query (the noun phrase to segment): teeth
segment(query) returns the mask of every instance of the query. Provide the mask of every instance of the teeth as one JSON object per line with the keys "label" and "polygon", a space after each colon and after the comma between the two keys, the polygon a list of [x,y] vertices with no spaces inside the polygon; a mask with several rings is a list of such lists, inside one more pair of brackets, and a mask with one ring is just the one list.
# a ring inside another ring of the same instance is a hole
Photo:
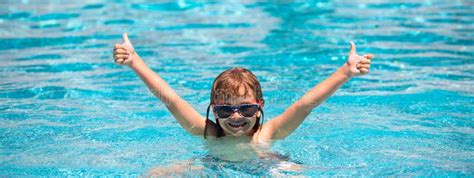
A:
{"label": "teeth", "polygon": [[241,127],[245,125],[247,123],[243,122],[245,123],[229,123],[230,126],[235,127]]}

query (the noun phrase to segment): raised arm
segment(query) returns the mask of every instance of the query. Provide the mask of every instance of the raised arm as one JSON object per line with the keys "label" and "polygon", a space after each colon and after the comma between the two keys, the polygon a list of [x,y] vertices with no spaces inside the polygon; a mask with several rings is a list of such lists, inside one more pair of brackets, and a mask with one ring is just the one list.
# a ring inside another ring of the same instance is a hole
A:
{"label": "raised arm", "polygon": [[151,92],[163,102],[180,124],[183,127],[189,132],[195,135],[202,135],[205,127],[205,118],[202,116],[188,103],[179,96],[163,79],[149,68],[135,51],[126,33],[123,33],[123,44],[116,44],[114,48],[114,58],[116,63],[120,65],[128,65],[138,75],[147,86]]}
{"label": "raised arm", "polygon": [[302,97],[288,108],[285,112],[265,123],[262,129],[266,131],[268,136],[272,139],[278,139],[286,137],[296,129],[310,113],[312,109],[316,107],[326,100],[330,96],[341,86],[354,76],[357,76],[367,74],[369,71],[371,60],[373,56],[371,53],[360,57],[356,52],[356,45],[351,41],[351,48],[347,62],[329,77],[311,89]]}

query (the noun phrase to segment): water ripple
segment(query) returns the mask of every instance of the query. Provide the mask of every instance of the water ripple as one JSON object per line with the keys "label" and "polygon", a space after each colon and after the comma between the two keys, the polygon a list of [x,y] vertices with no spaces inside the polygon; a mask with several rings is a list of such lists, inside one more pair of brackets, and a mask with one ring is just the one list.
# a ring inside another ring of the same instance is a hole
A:
{"label": "water ripple", "polygon": [[[349,41],[354,40],[359,54],[375,53],[370,74],[352,79],[312,113],[295,133],[286,139],[276,143],[273,149],[288,155],[289,161],[301,163],[309,168],[301,173],[310,177],[319,175],[340,176],[408,176],[442,175],[451,176],[473,176],[472,170],[474,79],[474,10],[472,2],[463,0],[453,1],[355,1],[341,0],[322,2],[297,2],[277,1],[270,3],[249,1],[236,2],[193,3],[185,1],[150,3],[131,3],[123,2],[86,4],[80,1],[63,3],[32,1],[17,1],[3,2],[0,14],[0,50],[4,56],[0,66],[0,175],[15,177],[19,175],[106,175],[112,173],[138,175],[155,166],[172,164],[192,158],[202,157],[206,150],[200,140],[187,134],[167,110],[165,105],[153,96],[135,74],[128,68],[115,65],[112,58],[113,45],[121,42],[121,33],[128,32],[136,50],[152,69],[157,72],[186,100],[203,115],[208,104],[210,88],[213,80],[221,71],[237,66],[249,68],[256,74],[262,86],[266,102],[265,115],[267,120],[278,115],[310,89],[330,75],[345,62],[349,49]],[[223,171],[242,176],[246,173],[227,169]],[[204,175],[217,175],[211,169],[199,172]],[[272,176],[264,170],[251,176]]]}

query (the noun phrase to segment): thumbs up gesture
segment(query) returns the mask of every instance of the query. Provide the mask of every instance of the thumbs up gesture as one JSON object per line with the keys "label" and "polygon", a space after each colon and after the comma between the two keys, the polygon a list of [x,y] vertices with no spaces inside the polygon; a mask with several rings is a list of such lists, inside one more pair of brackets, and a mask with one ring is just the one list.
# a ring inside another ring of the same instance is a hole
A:
{"label": "thumbs up gesture", "polygon": [[351,40],[350,44],[351,43],[350,51],[347,62],[346,62],[349,67],[348,75],[351,76],[358,76],[366,74],[369,72],[371,61],[374,56],[373,54],[366,54],[362,56],[358,55],[356,52],[356,46]]}
{"label": "thumbs up gesture", "polygon": [[113,53],[114,59],[116,64],[130,66],[133,62],[134,57],[135,55],[135,51],[133,46],[128,37],[127,33],[124,33],[122,37],[123,43],[121,44],[116,44],[114,47]]}

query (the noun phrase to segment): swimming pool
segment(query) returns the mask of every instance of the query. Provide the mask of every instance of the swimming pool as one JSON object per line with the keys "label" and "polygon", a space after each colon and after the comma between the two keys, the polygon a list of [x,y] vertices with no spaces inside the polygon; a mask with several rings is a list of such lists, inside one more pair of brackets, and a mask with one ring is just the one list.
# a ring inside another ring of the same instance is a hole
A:
{"label": "swimming pool", "polygon": [[[147,89],[131,70],[114,64],[111,53],[114,44],[121,42],[121,33],[128,32],[137,50],[150,67],[157,72],[185,99],[204,114],[209,101],[210,86],[217,74],[228,68],[238,66],[252,70],[261,82],[266,102],[265,113],[267,119],[276,116],[313,86],[328,76],[344,63],[349,49],[349,40],[355,40],[359,53],[370,52],[376,55],[369,75],[351,80],[322,105],[315,109],[299,129],[286,139],[274,143],[271,150],[289,161],[305,166],[301,172],[279,172],[284,175],[401,176],[433,175],[444,176],[474,176],[474,4],[468,0],[424,1],[360,1],[356,3],[350,0],[266,3],[249,1],[228,3],[220,2],[205,3],[184,1],[155,3],[93,0],[86,3],[67,1],[42,2],[24,0],[1,2],[0,17],[0,51],[3,57],[0,63],[0,176],[37,175],[72,175],[81,176],[104,175],[141,175],[156,167],[178,164],[183,161],[195,159],[206,160],[209,147],[198,137],[192,137],[180,126],[166,109]],[[258,160],[244,164],[228,162],[219,168],[208,166],[188,174],[213,175],[274,175],[271,163]],[[194,165],[203,166],[205,161],[195,161]]]}

